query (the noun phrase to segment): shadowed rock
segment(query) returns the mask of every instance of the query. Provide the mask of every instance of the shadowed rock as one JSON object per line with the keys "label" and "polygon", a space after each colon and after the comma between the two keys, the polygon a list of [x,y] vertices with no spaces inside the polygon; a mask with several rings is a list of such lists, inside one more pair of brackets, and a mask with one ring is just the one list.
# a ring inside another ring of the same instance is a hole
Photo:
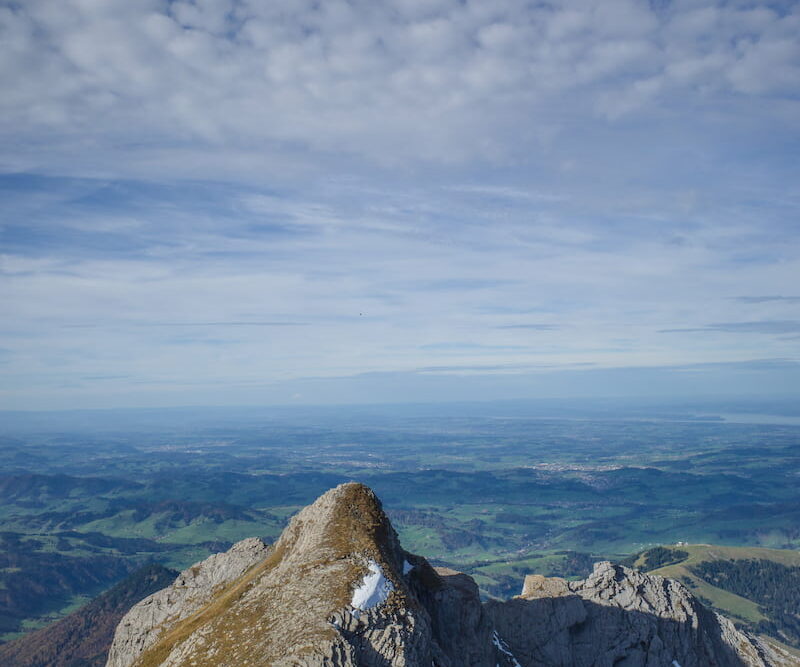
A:
{"label": "shadowed rock", "polygon": [[490,602],[486,607],[496,629],[522,665],[572,666],[576,667],[603,666],[647,667],[657,665],[689,667],[728,666],[733,667],[799,664],[792,658],[779,653],[736,629],[729,620],[706,608],[680,582],[640,572],[606,562],[596,563],[593,573],[583,581],[571,582],[556,578],[549,579],[536,575],[527,577],[520,597],[502,603]]}

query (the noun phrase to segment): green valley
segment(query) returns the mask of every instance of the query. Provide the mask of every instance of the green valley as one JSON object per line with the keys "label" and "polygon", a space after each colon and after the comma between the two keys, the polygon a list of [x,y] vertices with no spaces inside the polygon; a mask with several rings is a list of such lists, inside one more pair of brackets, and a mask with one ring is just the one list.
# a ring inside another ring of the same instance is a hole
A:
{"label": "green valley", "polygon": [[638,556],[637,565],[683,580],[699,595],[741,622],[776,635],[763,603],[709,580],[693,568],[713,557],[706,547],[690,546],[652,551],[657,545],[715,544],[713,553],[727,559],[765,559],[788,566],[800,563],[799,425],[730,423],[682,407],[614,410],[607,407],[579,414],[547,416],[542,405],[486,404],[430,409],[420,405],[365,409],[244,410],[218,414],[184,413],[96,415],[97,419],[46,427],[12,420],[0,447],[0,629],[4,641],[56,619],[148,562],[179,570],[250,535],[274,540],[293,513],[336,484],[357,479],[377,491],[407,550],[474,576],[486,598],[517,595],[525,574],[584,577],[598,559],[619,561],[650,550],[650,564]]}

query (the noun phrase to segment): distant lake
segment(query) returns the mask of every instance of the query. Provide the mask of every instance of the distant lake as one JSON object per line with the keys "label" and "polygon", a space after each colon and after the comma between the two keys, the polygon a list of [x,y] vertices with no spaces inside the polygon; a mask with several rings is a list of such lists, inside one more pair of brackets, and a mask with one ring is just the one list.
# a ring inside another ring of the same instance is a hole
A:
{"label": "distant lake", "polygon": [[755,424],[795,425],[800,426],[800,416],[777,415],[762,413],[719,413],[707,415],[699,415],[704,417],[709,416],[714,416],[722,418],[725,422],[732,423]]}

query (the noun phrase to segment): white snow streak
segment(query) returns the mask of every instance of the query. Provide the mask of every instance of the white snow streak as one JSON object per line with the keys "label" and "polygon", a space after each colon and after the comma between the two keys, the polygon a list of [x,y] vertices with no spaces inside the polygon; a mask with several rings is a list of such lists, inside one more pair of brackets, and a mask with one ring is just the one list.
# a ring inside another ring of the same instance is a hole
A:
{"label": "white snow streak", "polygon": [[403,567],[403,575],[406,575],[415,567],[406,560],[404,560]]}
{"label": "white snow streak", "polygon": [[501,639],[496,631],[493,632],[492,641],[496,648],[511,659],[513,667],[521,667],[520,663],[517,660],[510,650],[507,644]]}

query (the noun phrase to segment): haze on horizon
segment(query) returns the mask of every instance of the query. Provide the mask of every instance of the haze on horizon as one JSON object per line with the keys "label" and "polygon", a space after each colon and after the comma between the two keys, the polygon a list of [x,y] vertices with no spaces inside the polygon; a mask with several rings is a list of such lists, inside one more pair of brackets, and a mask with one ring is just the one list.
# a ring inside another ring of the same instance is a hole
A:
{"label": "haze on horizon", "polygon": [[800,395],[800,178],[800,5],[796,2],[633,1],[477,2],[472,0],[310,1],[29,0],[0,4],[0,180],[0,409],[48,409],[172,405],[457,400],[624,395]]}

